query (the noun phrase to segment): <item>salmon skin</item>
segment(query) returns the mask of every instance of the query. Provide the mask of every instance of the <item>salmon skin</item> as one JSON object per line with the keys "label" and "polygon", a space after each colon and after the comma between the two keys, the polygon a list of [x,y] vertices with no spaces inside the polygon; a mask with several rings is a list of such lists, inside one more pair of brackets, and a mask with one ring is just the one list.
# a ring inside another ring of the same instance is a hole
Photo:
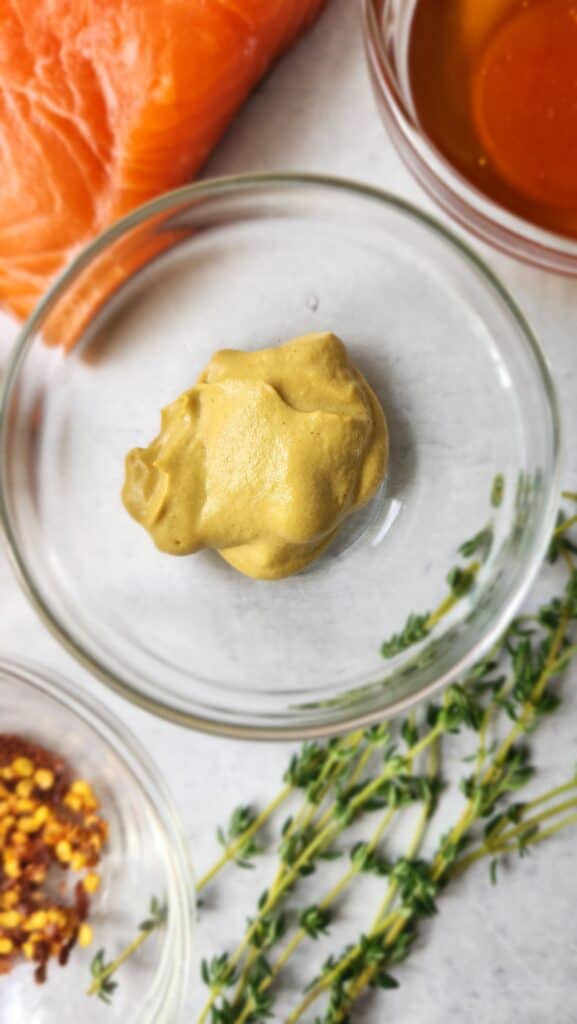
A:
{"label": "salmon skin", "polygon": [[27,317],[54,277],[92,236],[141,203],[193,178],[247,96],[274,61],[314,19],[327,0],[0,0],[0,303],[18,317]]}

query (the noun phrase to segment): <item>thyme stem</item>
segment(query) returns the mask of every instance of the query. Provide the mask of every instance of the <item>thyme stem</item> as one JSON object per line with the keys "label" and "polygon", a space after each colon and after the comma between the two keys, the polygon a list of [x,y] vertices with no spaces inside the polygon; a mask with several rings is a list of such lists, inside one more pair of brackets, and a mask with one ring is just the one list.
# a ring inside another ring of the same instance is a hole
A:
{"label": "thyme stem", "polygon": [[126,946],[116,959],[105,968],[92,982],[87,991],[87,995],[92,996],[97,995],[102,986],[102,983],[108,981],[144,944],[152,933],[150,930],[146,932],[140,932],[134,940]]}
{"label": "thyme stem", "polygon": [[566,533],[577,524],[577,515],[574,515],[561,523],[555,530],[553,536],[556,537],[560,537]]}
{"label": "thyme stem", "polygon": [[[431,631],[438,623],[448,615],[453,608],[459,604],[463,596],[457,593],[451,592],[439,605],[435,611],[428,617],[424,627],[427,633]],[[482,564],[478,561],[474,561],[467,566],[466,572],[472,579],[478,575]]]}
{"label": "thyme stem", "polygon": [[[314,822],[317,812],[332,784],[334,769],[340,763],[340,750],[350,747],[353,752],[357,750],[363,738],[363,731],[357,731],[337,743],[325,765],[319,780],[322,784],[321,792],[316,802],[305,801],[300,811],[292,821],[283,839],[286,843],[299,829],[306,829]],[[253,948],[248,954],[246,963],[240,975],[233,999],[233,1005],[237,1005],[251,970],[258,957],[258,951]],[[349,787],[356,782],[373,752],[369,745],[357,760],[348,780]],[[273,880],[270,892],[277,892],[284,878],[287,868],[285,861],[283,860]],[[322,829],[332,816],[330,806],[321,816],[316,829]],[[248,1003],[238,1022],[245,1020],[248,1013]],[[265,978],[259,990],[265,991],[268,985]],[[294,946],[295,950],[299,943]]]}
{"label": "thyme stem", "polygon": [[[310,843],[294,866],[290,867],[282,862],[270,887],[267,897],[256,918],[251,923],[240,943],[228,959],[228,966],[233,971],[240,963],[243,956],[250,946],[256,932],[263,919],[273,910],[280,898],[292,884],[309,861],[323,844],[330,832],[330,815],[327,811],[321,818],[316,839]],[[353,753],[358,749],[363,738],[363,732],[359,730],[335,744],[320,774],[319,781],[321,785],[321,800],[330,789],[334,773],[341,765],[341,755],[343,747]],[[312,802],[307,798],[299,814],[291,823],[284,839],[289,838],[296,830],[297,826],[302,829],[311,824],[318,810],[319,802]],[[224,986],[224,981],[212,987],[207,1000],[199,1015],[197,1024],[204,1024]],[[246,966],[239,978],[233,1002],[237,1002],[245,983],[247,974],[256,958],[251,952]],[[366,757],[367,751],[363,751],[361,758]]]}
{"label": "thyme stem", "polygon": [[[307,1010],[325,990],[331,987],[343,972],[359,956],[360,946],[357,944],[351,948],[336,966],[315,984],[286,1020],[286,1024],[297,1024]],[[395,914],[384,916],[396,897],[399,883],[394,879],[388,885],[386,894],[376,916],[369,937],[375,937],[384,933],[395,918]],[[417,855],[424,840],[427,825],[432,812],[432,797],[428,797],[421,811],[407,853],[407,859],[411,860]],[[440,758],[439,737],[435,737],[430,753],[429,770],[429,778],[433,779],[438,775]]]}
{"label": "thyme stem", "polygon": [[[553,674],[560,652],[564,645],[571,616],[570,611],[564,606],[552,637],[544,664],[527,700],[523,703],[519,719],[499,746],[490,766],[481,775],[481,787],[495,782],[516,741],[527,729],[533,719],[536,706]],[[433,883],[440,883],[451,865],[451,857],[448,852],[456,850],[470,828],[483,810],[479,795],[482,790],[478,789],[474,796],[470,798],[457,823],[450,832],[433,861],[430,874]],[[335,983],[360,954],[362,948],[357,944],[333,970],[323,977],[287,1020],[287,1024],[295,1024],[321,993]],[[369,937],[377,938],[386,930],[384,947],[393,947],[414,915],[402,906],[374,925]],[[378,966],[370,962],[352,983],[331,1018],[332,1024],[338,1024],[346,1018],[348,1009],[375,976]],[[538,828],[539,821],[528,822],[500,837],[504,852],[517,848],[512,840],[534,825]],[[539,831],[527,841],[533,842],[552,835],[574,820],[575,814],[548,829]],[[494,705],[503,694],[503,686],[483,716],[480,728],[486,727]],[[535,817],[543,821],[555,815],[555,811],[549,810]],[[577,801],[566,801],[559,810],[565,810],[577,805]],[[389,893],[385,899],[385,910],[388,905]],[[507,681],[504,688],[511,686]]]}
{"label": "thyme stem", "polygon": [[[516,741],[526,730],[533,716],[535,704],[543,694],[564,641],[569,623],[569,615],[565,609],[555,631],[548,655],[544,666],[534,687],[530,698],[524,703],[519,720],[501,743],[490,766],[483,775],[482,781],[485,786],[494,781],[496,775]],[[450,832],[449,842],[452,846],[458,843],[479,813],[478,797],[469,800],[457,823]],[[433,864],[432,877],[434,881],[439,881],[446,866],[446,859],[441,851],[437,856]]]}
{"label": "thyme stem", "polygon": [[[307,932],[301,928],[294,935],[271,968],[270,975],[261,983],[260,991],[264,992],[279,974],[300,945],[307,938]],[[317,906],[324,911],[334,904],[351,882],[360,873],[361,868],[353,862],[350,869],[343,875],[339,881],[320,902]],[[390,807],[383,817],[369,842],[367,849],[370,853],[375,850],[398,811],[397,807]],[[236,1024],[244,1024],[252,1011],[253,1005],[248,1001]]]}
{"label": "thyme stem", "polygon": [[240,837],[227,847],[224,853],[211,868],[201,878],[197,884],[197,893],[202,892],[207,886],[223,869],[226,865],[232,861],[249,839],[253,838],[287,799],[291,794],[293,790],[292,786],[286,785],[281,791],[276,798],[272,800],[266,809],[257,817],[253,823]]}
{"label": "thyme stem", "polygon": [[105,1002],[109,1002],[118,984],[112,981],[113,976],[144,944],[151,935],[165,925],[168,918],[168,905],[154,896],[150,900],[149,917],[139,925],[139,934],[121,952],[113,961],[107,964],[104,959],[105,955],[103,948],[94,956],[91,966],[93,980],[87,991],[87,995],[92,996],[96,995]]}
{"label": "thyme stem", "polygon": [[484,857],[519,848],[511,845],[516,839],[527,835],[526,844],[533,842],[536,837],[542,833],[541,829],[533,835],[528,832],[538,828],[541,823],[556,817],[568,810],[577,809],[577,798],[560,803],[537,815],[523,819],[518,825],[507,831],[501,831],[496,835],[491,835],[475,850],[458,860],[451,870],[451,877],[456,877],[464,872],[473,864]]}

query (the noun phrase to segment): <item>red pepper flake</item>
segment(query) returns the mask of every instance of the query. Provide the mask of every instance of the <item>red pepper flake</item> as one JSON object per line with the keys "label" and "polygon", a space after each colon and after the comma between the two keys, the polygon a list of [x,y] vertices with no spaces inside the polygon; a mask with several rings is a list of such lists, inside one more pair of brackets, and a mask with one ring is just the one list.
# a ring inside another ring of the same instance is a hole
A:
{"label": "red pepper flake", "polygon": [[[99,813],[100,805],[89,783],[83,779],[75,779],[69,767],[61,757],[18,735],[0,734],[0,975],[9,973],[17,961],[24,958],[35,964],[35,979],[40,985],[46,981],[48,963],[52,958],[65,966],[74,945],[87,946],[92,940],[92,932],[87,922],[90,910],[90,895],[100,886],[100,875],[96,872],[108,835],[108,825]],[[82,873],[71,893],[66,885],[58,887],[55,883],[55,873]]]}

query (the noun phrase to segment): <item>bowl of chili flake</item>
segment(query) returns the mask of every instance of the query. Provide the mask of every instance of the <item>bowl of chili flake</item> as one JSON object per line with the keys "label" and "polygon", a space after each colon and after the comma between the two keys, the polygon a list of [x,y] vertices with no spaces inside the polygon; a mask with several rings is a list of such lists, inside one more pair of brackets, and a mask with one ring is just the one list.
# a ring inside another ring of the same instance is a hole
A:
{"label": "bowl of chili flake", "polygon": [[[170,795],[149,756],[130,733],[101,705],[61,678],[24,664],[0,659],[0,1021],[37,1024],[122,1020],[124,1024],[175,1024],[182,1019],[187,992],[194,896],[186,842]],[[136,948],[117,974],[114,966],[136,939]]]}

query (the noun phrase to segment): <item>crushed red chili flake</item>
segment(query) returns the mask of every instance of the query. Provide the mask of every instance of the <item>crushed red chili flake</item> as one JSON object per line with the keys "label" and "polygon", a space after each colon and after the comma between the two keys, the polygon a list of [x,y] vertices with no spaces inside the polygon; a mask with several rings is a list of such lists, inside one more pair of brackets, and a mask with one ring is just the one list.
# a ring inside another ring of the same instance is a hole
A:
{"label": "crushed red chili flake", "polygon": [[[48,963],[52,958],[65,966],[75,945],[88,946],[92,940],[92,932],[87,920],[90,909],[90,896],[100,887],[100,875],[96,872],[108,834],[107,822],[99,815],[99,804],[88,782],[76,778],[63,758],[18,735],[0,734],[0,975],[9,973],[19,959],[24,958],[35,963],[35,979],[40,985],[46,980]],[[62,883],[61,872],[82,873],[71,889]]]}

